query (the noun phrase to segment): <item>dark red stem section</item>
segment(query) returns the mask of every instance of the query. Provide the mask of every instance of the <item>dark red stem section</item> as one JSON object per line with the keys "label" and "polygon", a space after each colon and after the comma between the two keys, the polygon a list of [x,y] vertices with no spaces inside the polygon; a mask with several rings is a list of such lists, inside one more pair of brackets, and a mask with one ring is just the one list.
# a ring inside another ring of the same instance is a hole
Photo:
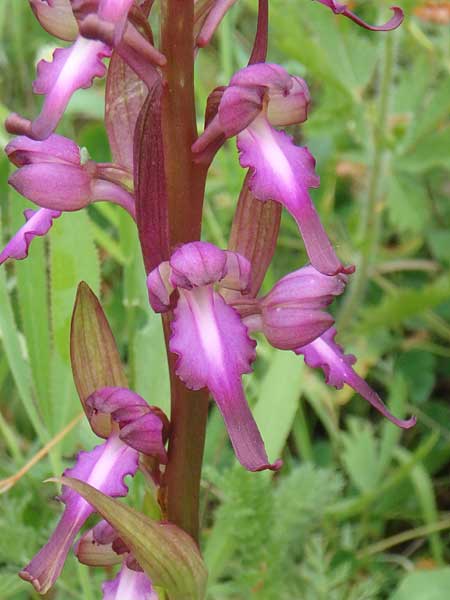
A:
{"label": "dark red stem section", "polygon": [[[202,210],[206,172],[204,167],[193,164],[191,147],[196,137],[194,90],[194,40],[193,36],[194,0],[164,0],[161,9],[161,50],[167,58],[167,66],[163,69],[162,126],[165,170],[169,220],[169,235],[171,250],[178,244],[200,239]],[[165,477],[166,494],[168,519],[183,529],[198,542],[199,514],[199,493],[208,405],[208,394],[206,390],[194,391],[188,390],[175,374],[175,357],[169,353],[169,362],[171,377],[171,429],[169,445],[169,461]],[[164,321],[167,341],[170,315]]]}

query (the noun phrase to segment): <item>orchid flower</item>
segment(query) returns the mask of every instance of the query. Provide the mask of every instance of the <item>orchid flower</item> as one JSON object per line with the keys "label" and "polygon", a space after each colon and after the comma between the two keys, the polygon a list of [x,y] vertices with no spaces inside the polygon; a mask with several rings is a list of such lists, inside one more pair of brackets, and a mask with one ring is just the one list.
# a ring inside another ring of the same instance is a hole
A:
{"label": "orchid flower", "polygon": [[[414,417],[407,420],[401,420],[392,415],[377,394],[351,367],[357,361],[353,355],[345,355],[343,350],[334,340],[336,333],[332,317],[322,310],[331,303],[334,297],[343,293],[347,279],[345,275],[330,277],[321,274],[309,265],[282,278],[267,295],[249,302],[245,297],[232,300],[232,305],[239,311],[245,324],[251,332],[261,331],[272,346],[286,350],[291,350],[304,357],[306,364],[314,368],[322,368],[326,377],[326,383],[339,389],[345,384],[350,386],[384,416],[401,428],[411,428],[416,422]],[[311,341],[299,341],[301,337]]]}
{"label": "orchid flower", "polygon": [[35,141],[23,136],[17,137],[6,146],[5,151],[10,161],[19,168],[9,177],[9,182],[17,191],[40,207],[37,211],[25,210],[26,223],[18,231],[0,254],[0,265],[8,258],[22,259],[27,256],[30,243],[37,236],[43,236],[49,231],[54,219],[60,216],[63,211],[74,211],[85,207],[90,203],[101,200],[108,200],[125,208],[135,218],[134,197],[113,178],[118,173],[117,180],[123,175],[121,171],[108,164],[97,164],[91,160],[82,163],[80,148],[72,140],[54,134],[44,141]]}
{"label": "orchid flower", "polygon": [[[238,460],[249,470],[278,469],[281,465],[280,460],[269,464],[261,437],[245,399],[241,378],[243,374],[251,371],[251,365],[255,358],[255,342],[248,337],[247,327],[262,329],[273,345],[285,349],[292,349],[311,342],[328,329],[333,322],[332,317],[323,310],[345,287],[345,276],[326,277],[311,267],[292,274],[279,282],[261,302],[244,296],[250,282],[250,265],[245,258],[236,253],[222,250],[207,242],[194,242],[183,245],[173,253],[170,261],[164,262],[150,273],[147,281],[150,303],[156,312],[164,312],[174,307],[169,349],[179,356],[175,372],[190,389],[208,388],[221,411]],[[232,293],[229,301],[224,300],[230,291],[239,291],[238,298]],[[178,293],[177,301],[171,296],[176,289]]]}
{"label": "orchid flower", "polygon": [[[133,0],[98,0],[94,2],[83,0],[72,0],[72,7],[79,20],[80,33],[70,47],[55,49],[52,62],[41,60],[37,68],[37,78],[33,84],[33,93],[45,95],[45,99],[39,116],[33,122],[14,113],[8,117],[6,124],[7,130],[11,133],[24,135],[37,140],[44,140],[50,136],[57,126],[74,92],[83,88],[90,88],[95,77],[104,77],[107,70],[102,60],[111,56],[112,50],[116,48],[119,53],[147,84],[151,86],[155,76],[152,64],[163,66],[166,61],[164,56],[129,23],[127,19]],[[36,15],[52,33],[59,34],[65,39],[70,36],[73,29],[72,19],[67,27],[68,3],[50,5],[34,1],[32,5]],[[93,3],[96,10],[91,12]]]}
{"label": "orchid flower", "polygon": [[345,268],[337,257],[312,202],[308,189],[319,187],[319,178],[314,171],[315,161],[307,148],[296,146],[290,136],[274,127],[300,123],[306,120],[309,103],[309,93],[306,83],[298,77],[291,76],[279,65],[262,63],[249,66],[236,73],[223,93],[217,113],[193,146],[193,152],[200,157],[219,136],[229,137],[237,135],[237,144],[240,155],[240,165],[251,169],[249,188],[256,198],[262,201],[274,200],[280,203],[292,214],[300,229],[310,261],[315,268],[324,274],[333,275],[340,272],[351,273],[354,267]]}
{"label": "orchid flower", "polygon": [[351,11],[346,4],[342,4],[334,0],[316,0],[331,9],[335,14],[345,16],[364,28],[373,31],[390,31],[400,26],[403,21],[404,17],[402,9],[396,6],[391,7],[391,9],[394,13],[390,20],[384,24],[379,26],[374,26],[367,23]]}
{"label": "orchid flower", "polygon": [[[166,457],[163,440],[163,422],[140,396],[123,388],[103,388],[91,396],[87,402],[92,419],[101,411],[111,417],[112,424],[111,431],[106,441],[89,452],[83,451],[79,453],[74,467],[65,471],[64,475],[82,480],[111,497],[125,496],[129,491],[123,480],[127,475],[134,476],[139,466],[139,452],[136,448],[142,449],[166,463]],[[76,536],[87,519],[94,511],[90,504],[74,491],[63,487],[63,491],[60,499],[65,505],[65,510],[56,528],[47,543],[20,573],[23,580],[30,581],[39,593],[44,594],[52,587],[61,572],[68,552],[73,544]],[[136,406],[141,409],[136,416]],[[143,448],[142,438],[146,440]]]}
{"label": "orchid flower", "polygon": [[[251,372],[251,365],[255,358],[255,343],[248,336],[246,327],[235,310],[226,303],[219,290],[223,288],[245,291],[249,284],[250,266],[246,259],[235,253],[221,250],[206,242],[194,242],[183,245],[172,254],[170,261],[163,262],[149,274],[147,281],[150,302],[155,312],[167,312],[172,306],[171,296],[176,288],[178,293],[171,330],[170,350],[178,355],[176,373],[188,388],[196,390],[207,387],[214,398],[223,417],[238,460],[249,470],[279,469],[282,462],[269,463],[263,442],[246,400],[241,379],[243,374]],[[220,287],[216,291],[215,284]]]}

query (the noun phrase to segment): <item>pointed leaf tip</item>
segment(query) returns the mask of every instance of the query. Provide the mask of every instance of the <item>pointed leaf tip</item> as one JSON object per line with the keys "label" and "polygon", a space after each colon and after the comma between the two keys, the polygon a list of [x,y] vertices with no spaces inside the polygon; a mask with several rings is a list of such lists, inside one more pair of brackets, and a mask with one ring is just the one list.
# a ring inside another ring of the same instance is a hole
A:
{"label": "pointed leaf tip", "polygon": [[86,282],[80,282],[78,288],[72,317],[70,347],[73,376],[81,402],[94,432],[101,437],[107,438],[111,430],[111,424],[109,415],[98,414],[90,417],[86,405],[87,398],[95,391],[104,387],[127,387],[127,381],[116,344],[110,327],[101,305],[98,299]]}
{"label": "pointed leaf tip", "polygon": [[55,480],[74,490],[93,506],[96,510],[116,531],[155,585],[164,588],[172,600],[204,600],[206,591],[207,571],[196,544],[188,534],[171,523],[164,523],[151,520],[147,516],[116,500],[105,495],[86,483],[72,478],[62,477]]}

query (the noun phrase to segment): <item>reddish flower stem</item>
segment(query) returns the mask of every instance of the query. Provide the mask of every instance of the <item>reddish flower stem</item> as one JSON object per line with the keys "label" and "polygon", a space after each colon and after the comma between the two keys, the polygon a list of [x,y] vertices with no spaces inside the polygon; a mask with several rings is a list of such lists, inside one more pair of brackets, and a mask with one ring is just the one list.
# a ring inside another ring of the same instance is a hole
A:
{"label": "reddish flower stem", "polygon": [[[169,209],[170,246],[172,250],[178,244],[200,239],[202,210],[206,172],[204,167],[193,165],[191,147],[196,137],[196,128],[193,77],[194,73],[193,30],[194,0],[164,0],[161,9],[161,50],[167,58],[167,65],[164,69],[164,85],[162,119],[165,170]],[[171,381],[171,431],[169,445],[169,461],[165,478],[168,519],[186,531],[198,542],[199,514],[199,493],[208,405],[208,394],[206,390],[189,391],[174,373],[176,356],[169,354],[169,362]],[[167,341],[170,316],[163,320]]]}

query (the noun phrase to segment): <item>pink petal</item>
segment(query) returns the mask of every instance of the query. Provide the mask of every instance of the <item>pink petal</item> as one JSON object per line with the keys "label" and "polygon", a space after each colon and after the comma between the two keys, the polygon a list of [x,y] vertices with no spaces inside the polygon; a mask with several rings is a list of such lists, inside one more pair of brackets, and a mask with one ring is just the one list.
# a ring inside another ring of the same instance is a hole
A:
{"label": "pink petal", "polygon": [[45,209],[35,210],[26,210],[25,214],[27,221],[18,231],[9,242],[0,254],[0,265],[10,258],[18,260],[26,258],[28,254],[29,247],[33,239],[37,236],[44,236],[49,230],[53,224],[53,220],[61,215],[60,211]]}
{"label": "pink petal", "polygon": [[308,189],[319,185],[319,179],[314,170],[315,162],[307,148],[295,146],[290,136],[271,127],[266,118],[262,114],[245,130],[239,134],[237,140],[240,153],[240,162],[243,167],[251,167],[252,173],[249,183],[249,188],[260,201],[274,200],[279,202],[293,215],[300,229],[310,261],[317,270],[328,275],[333,275],[346,270],[337,257],[321,223],[319,217],[308,193]]}
{"label": "pink petal", "polygon": [[54,53],[52,62],[42,61],[38,64],[38,76],[33,85],[34,93],[46,95],[41,114],[31,124],[31,136],[37,139],[46,139],[55,129],[71,97],[77,89],[91,87],[94,77],[104,77],[106,69],[101,60],[111,54],[109,48],[101,42],[78,37],[74,44],[70,47],[57,49]]}
{"label": "pink petal", "polygon": [[103,600],[158,600],[158,596],[154,591],[150,580],[144,572],[129,569],[124,560],[121,570],[113,580],[104,582],[102,586]]}
{"label": "pink petal", "polygon": [[345,383],[351,387],[364,398],[385,417],[398,426],[405,429],[410,428],[415,425],[416,421],[415,416],[407,420],[402,420],[397,418],[391,414],[378,395],[354,370],[351,366],[356,362],[356,358],[352,355],[345,355],[343,348],[334,341],[336,334],[335,328],[331,328],[319,338],[307,345],[296,349],[295,352],[303,355],[306,363],[313,368],[322,368],[325,374],[326,383],[340,389]]}
{"label": "pink petal", "polygon": [[251,364],[255,357],[255,344],[248,336],[246,328],[242,323],[238,315],[210,285],[189,291],[180,289],[180,297],[174,313],[170,343],[170,350],[179,356],[176,367],[176,373],[190,389],[209,388],[222,414],[237,457],[243,466],[252,471],[267,469],[275,470],[281,467],[281,462],[269,463],[261,436],[246,401],[241,380],[242,374],[251,372]]}
{"label": "pink petal", "polygon": [[[62,570],[67,554],[78,532],[86,520],[95,510],[73,490],[63,488],[61,499],[67,506],[55,530],[47,543],[35,556],[20,574],[23,579],[30,581],[38,592],[42,594],[46,593],[54,583]],[[63,474],[83,480],[104,493],[113,496],[125,496],[129,490],[122,480],[128,475],[134,475],[138,467],[138,453],[119,440],[118,436],[111,436],[106,442],[96,447],[90,452],[80,452],[75,466]]]}

